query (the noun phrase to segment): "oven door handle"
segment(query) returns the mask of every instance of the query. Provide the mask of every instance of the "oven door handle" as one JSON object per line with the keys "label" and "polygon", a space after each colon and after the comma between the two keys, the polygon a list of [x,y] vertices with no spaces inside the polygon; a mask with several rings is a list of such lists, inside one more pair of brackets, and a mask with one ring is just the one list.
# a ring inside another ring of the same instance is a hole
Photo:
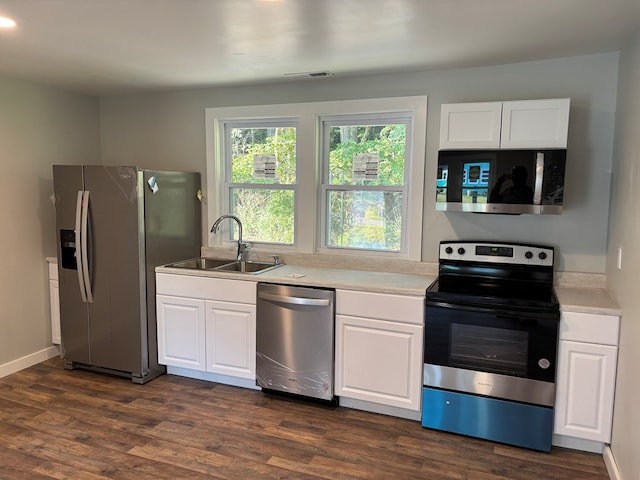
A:
{"label": "oven door handle", "polygon": [[427,307],[432,306],[451,309],[469,311],[471,312],[494,313],[499,310],[502,311],[502,309],[490,308],[481,306],[461,304],[454,303],[442,301],[432,300],[427,300],[426,305]]}
{"label": "oven door handle", "polygon": [[536,321],[547,320],[559,321],[560,315],[559,311],[552,311],[548,312],[540,311],[517,310],[506,308],[459,304],[435,300],[427,300],[427,304],[426,315],[428,319],[428,307],[433,306],[470,312],[487,313],[493,314],[498,318],[513,320],[532,320]]}

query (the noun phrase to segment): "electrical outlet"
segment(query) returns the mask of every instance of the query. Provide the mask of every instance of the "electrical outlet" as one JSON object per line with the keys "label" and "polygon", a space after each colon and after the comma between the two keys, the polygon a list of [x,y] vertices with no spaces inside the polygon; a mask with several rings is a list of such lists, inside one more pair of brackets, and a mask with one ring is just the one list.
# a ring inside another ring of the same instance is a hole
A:
{"label": "electrical outlet", "polygon": [[618,247],[617,258],[617,269],[620,270],[621,270],[622,266],[622,248],[620,247]]}

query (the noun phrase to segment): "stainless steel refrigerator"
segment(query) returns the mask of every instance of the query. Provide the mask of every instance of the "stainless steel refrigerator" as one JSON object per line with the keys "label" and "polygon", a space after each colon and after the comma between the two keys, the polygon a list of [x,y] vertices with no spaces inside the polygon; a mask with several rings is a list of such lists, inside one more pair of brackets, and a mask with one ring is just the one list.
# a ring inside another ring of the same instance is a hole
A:
{"label": "stainless steel refrigerator", "polygon": [[66,369],[83,368],[129,377],[134,383],[144,383],[165,372],[164,367],[158,364],[157,351],[155,297],[155,266],[187,258],[199,256],[202,236],[201,222],[200,177],[198,173],[164,172],[141,169],[134,166],[85,166],[53,165],[56,222],[62,349]]}

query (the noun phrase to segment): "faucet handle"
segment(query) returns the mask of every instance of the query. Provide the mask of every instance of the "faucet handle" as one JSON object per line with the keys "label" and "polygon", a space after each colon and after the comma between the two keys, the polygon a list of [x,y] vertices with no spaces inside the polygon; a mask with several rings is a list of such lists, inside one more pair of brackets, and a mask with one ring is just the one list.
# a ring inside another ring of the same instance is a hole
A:
{"label": "faucet handle", "polygon": [[269,257],[273,259],[273,261],[274,265],[278,265],[280,264],[280,260],[278,255],[269,255]]}

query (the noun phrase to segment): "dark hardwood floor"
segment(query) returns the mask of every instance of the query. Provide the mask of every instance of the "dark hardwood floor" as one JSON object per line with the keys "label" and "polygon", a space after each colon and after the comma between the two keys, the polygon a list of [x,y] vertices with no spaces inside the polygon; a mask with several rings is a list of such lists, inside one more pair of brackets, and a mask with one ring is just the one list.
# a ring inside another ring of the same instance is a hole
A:
{"label": "dark hardwood floor", "polygon": [[424,429],[416,422],[348,409],[268,396],[259,391],[248,390],[168,375],[161,376],[145,385],[135,385],[124,379],[82,371],[64,371],[60,359],[53,359],[0,379],[0,480],[84,479],[154,479],[374,479],[567,480],[608,480],[602,456],[557,448],[547,454]]}

